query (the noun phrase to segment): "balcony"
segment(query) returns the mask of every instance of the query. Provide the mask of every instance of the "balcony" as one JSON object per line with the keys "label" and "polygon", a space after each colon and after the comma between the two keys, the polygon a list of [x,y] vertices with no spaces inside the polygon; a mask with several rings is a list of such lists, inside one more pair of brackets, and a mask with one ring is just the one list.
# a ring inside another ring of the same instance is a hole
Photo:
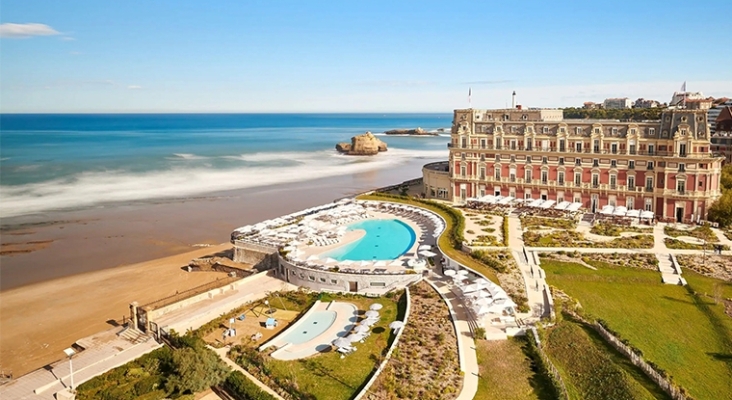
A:
{"label": "balcony", "polygon": [[655,190],[654,189],[653,187],[645,187],[645,192],[651,193]]}
{"label": "balcony", "polygon": [[447,143],[447,148],[453,148],[453,146],[454,148],[453,143]]}

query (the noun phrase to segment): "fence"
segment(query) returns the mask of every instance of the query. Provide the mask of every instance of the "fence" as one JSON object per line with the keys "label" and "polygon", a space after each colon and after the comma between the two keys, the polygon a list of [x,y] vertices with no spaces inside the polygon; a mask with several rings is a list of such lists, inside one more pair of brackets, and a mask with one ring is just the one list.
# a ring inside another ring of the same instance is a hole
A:
{"label": "fence", "polygon": [[544,366],[551,375],[552,380],[559,392],[560,400],[569,400],[569,395],[564,382],[558,370],[543,350],[540,339],[535,327],[531,326],[531,331],[535,346]]}
{"label": "fence", "polygon": [[[404,325],[397,333],[384,359],[368,381],[361,390],[354,398],[353,400],[360,400],[368,391],[386,366],[391,357],[394,350],[398,344],[400,338],[405,328]],[[405,288],[406,304],[404,319],[405,326],[409,317],[411,304],[410,303],[410,297],[409,288]]]}

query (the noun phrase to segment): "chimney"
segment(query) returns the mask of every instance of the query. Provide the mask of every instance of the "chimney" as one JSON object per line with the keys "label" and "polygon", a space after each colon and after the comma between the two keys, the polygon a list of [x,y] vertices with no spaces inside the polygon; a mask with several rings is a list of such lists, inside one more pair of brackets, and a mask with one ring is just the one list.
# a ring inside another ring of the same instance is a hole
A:
{"label": "chimney", "polygon": [[516,109],[521,110],[522,110],[522,105],[516,105]]}
{"label": "chimney", "polygon": [[510,108],[515,109],[516,107],[516,93],[517,92],[513,91],[512,96],[512,107]]}

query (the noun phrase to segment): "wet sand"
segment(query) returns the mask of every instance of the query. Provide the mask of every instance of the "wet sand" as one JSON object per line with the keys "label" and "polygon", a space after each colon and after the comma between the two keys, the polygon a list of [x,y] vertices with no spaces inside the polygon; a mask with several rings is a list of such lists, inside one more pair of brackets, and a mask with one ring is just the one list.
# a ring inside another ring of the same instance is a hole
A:
{"label": "wet sand", "polygon": [[[421,166],[433,160],[416,160],[410,164],[393,169],[247,190],[226,192],[199,198],[106,206],[88,210],[56,212],[39,216],[4,219],[0,237],[4,250],[20,250],[0,256],[0,368],[19,376],[61,358],[62,350],[81,338],[110,327],[106,320],[118,320],[127,315],[129,302],[136,301],[142,304],[198,286],[221,277],[220,273],[187,273],[180,270],[190,259],[229,248],[228,240],[232,229],[368,190],[401,182],[421,175]],[[221,245],[205,248],[192,247],[204,243]]]}

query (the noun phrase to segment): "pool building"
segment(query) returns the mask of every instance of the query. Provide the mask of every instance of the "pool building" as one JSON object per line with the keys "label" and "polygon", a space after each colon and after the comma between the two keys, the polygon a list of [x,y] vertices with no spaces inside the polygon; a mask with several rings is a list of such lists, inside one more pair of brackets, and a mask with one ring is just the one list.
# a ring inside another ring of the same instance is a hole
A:
{"label": "pool building", "polygon": [[308,209],[283,217],[255,225],[240,228],[232,233],[235,261],[255,263],[259,260],[276,271],[278,277],[288,283],[318,291],[343,292],[378,295],[401,288],[420,280],[428,265],[425,255],[436,249],[436,239],[445,228],[445,222],[437,215],[424,209],[392,203],[346,199],[338,202]]}

